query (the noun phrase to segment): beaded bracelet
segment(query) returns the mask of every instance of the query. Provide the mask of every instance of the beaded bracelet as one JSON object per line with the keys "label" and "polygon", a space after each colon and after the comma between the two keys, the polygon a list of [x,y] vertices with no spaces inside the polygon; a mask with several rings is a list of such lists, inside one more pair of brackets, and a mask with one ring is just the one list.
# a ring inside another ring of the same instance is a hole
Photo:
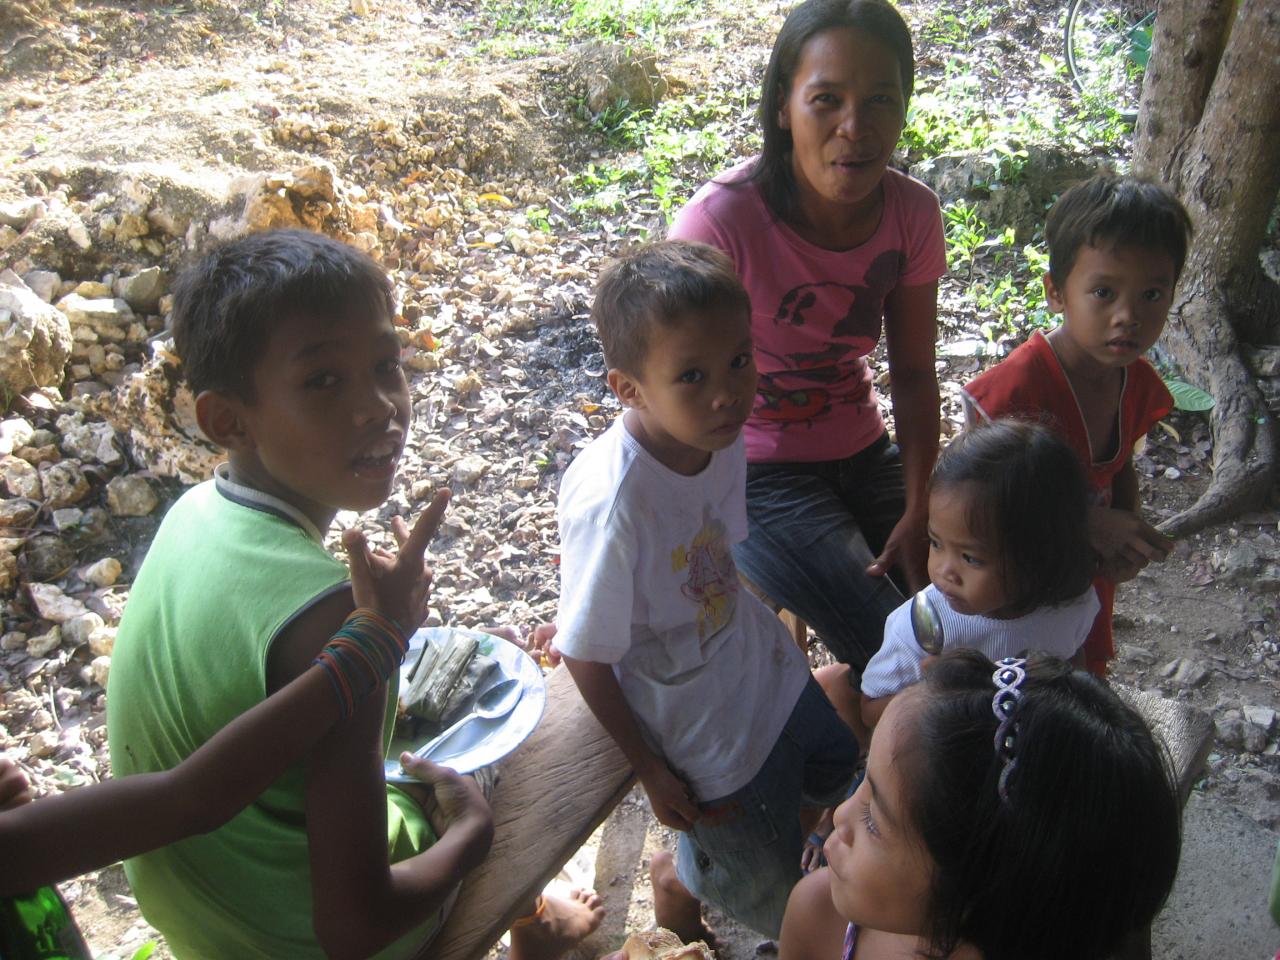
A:
{"label": "beaded bracelet", "polygon": [[313,662],[324,669],[333,684],[341,718],[346,719],[352,715],[357,705],[391,675],[402,664],[408,645],[407,638],[397,623],[367,608],[358,608],[350,615]]}

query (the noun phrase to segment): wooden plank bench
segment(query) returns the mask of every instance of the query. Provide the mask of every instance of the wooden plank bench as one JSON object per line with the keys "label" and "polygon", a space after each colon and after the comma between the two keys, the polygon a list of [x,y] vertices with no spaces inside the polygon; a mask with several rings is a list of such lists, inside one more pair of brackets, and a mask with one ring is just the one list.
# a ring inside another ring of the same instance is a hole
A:
{"label": "wooden plank bench", "polygon": [[[486,861],[464,881],[459,899],[431,951],[433,960],[479,960],[518,917],[526,912],[536,897],[632,787],[635,777],[621,752],[586,707],[565,668],[549,674],[547,708],[541,724],[520,749],[501,765],[501,778],[492,797],[496,837]],[[1212,741],[1213,723],[1205,713],[1155,695],[1119,686],[1116,691],[1141,714],[1169,749],[1183,803],[1202,768]]]}
{"label": "wooden plank bench", "polygon": [[521,747],[500,766],[500,778],[491,799],[495,825],[494,841],[488,857],[463,883],[460,896],[431,950],[432,960],[474,960],[483,956],[518,917],[526,913],[541,890],[555,876],[632,787],[635,777],[624,756],[585,705],[565,667],[548,675],[546,711],[538,727]]}

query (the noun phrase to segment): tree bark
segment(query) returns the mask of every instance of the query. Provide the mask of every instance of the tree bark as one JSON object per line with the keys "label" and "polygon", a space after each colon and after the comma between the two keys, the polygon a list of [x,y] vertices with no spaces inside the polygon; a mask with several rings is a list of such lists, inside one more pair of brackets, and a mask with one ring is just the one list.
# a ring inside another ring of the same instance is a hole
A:
{"label": "tree bark", "polygon": [[1260,390],[1240,358],[1240,341],[1257,342],[1274,323],[1268,306],[1280,301],[1257,260],[1280,183],[1280,10],[1273,0],[1241,0],[1225,48],[1221,42],[1234,7],[1229,0],[1166,0],[1161,5],[1135,147],[1134,171],[1163,181],[1180,196],[1191,217],[1195,232],[1164,336],[1166,347],[1190,379],[1206,387],[1215,398],[1213,479],[1198,503],[1165,523],[1166,532],[1180,534],[1261,504],[1270,490],[1276,461],[1275,432]]}

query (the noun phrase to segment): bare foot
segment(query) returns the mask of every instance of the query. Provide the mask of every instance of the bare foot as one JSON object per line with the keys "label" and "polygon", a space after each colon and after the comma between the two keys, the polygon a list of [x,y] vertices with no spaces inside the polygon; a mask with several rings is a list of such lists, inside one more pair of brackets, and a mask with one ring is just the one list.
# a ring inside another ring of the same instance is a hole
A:
{"label": "bare foot", "polygon": [[602,898],[593,891],[572,890],[568,899],[544,895],[542,910],[529,922],[512,925],[509,960],[555,960],[598,928],[605,914]]}
{"label": "bare foot", "polygon": [[714,935],[702,921],[701,904],[679,880],[673,857],[668,852],[660,852],[653,855],[650,865],[650,874],[654,895],[654,911],[657,924],[670,930],[688,944],[701,940],[714,949],[716,943]]}

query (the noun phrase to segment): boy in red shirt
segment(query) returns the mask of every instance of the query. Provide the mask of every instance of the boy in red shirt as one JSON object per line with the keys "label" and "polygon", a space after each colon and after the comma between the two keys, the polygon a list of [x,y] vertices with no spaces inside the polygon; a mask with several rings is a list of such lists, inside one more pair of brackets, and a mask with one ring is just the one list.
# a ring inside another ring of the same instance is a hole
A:
{"label": "boy in red shirt", "polygon": [[1165,559],[1171,546],[1168,538],[1138,516],[1138,482],[1131,455],[1138,440],[1173,408],[1172,399],[1158,374],[1143,357],[1163,330],[1176,282],[1184,265],[1191,226],[1186,211],[1174,196],[1156,184],[1127,177],[1097,176],[1066,191],[1050,211],[1045,228],[1051,263],[1044,282],[1049,307],[1064,316],[1061,324],[1047,335],[1039,331],[1001,363],[980,375],[963,390],[969,422],[1012,416],[1040,420],[1058,432],[1081,458],[1095,496],[1089,520],[1090,539],[1102,559],[1095,582],[1101,609],[1084,646],[1088,671],[1105,677],[1107,661],[1114,656],[1111,622],[1116,584],[1132,578],[1150,561]]}

